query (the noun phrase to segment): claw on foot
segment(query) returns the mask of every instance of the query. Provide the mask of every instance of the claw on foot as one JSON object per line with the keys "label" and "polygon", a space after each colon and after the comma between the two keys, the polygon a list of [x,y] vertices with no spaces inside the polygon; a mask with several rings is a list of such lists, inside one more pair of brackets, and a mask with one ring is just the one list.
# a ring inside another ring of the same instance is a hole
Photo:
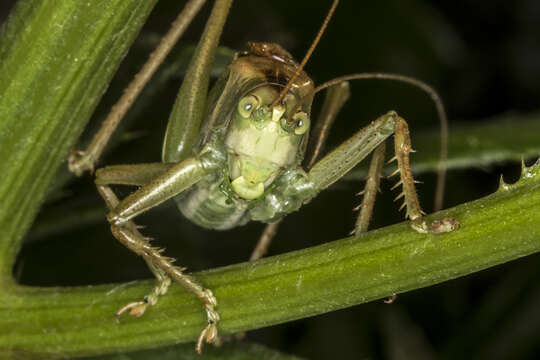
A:
{"label": "claw on foot", "polygon": [[219,344],[220,342],[219,340],[217,327],[216,323],[211,320],[210,319],[207,325],[201,332],[198,338],[196,345],[196,351],[200,356],[202,353],[202,348],[204,343],[208,343]]}
{"label": "claw on foot", "polygon": [[75,150],[70,155],[68,159],[68,169],[77,176],[81,176],[85,171],[89,171],[90,173],[94,173],[94,167],[95,163],[91,155],[83,151]]}
{"label": "claw on foot", "polygon": [[411,227],[415,230],[420,233],[430,233],[437,234],[451,232],[457,229],[460,225],[459,221],[451,217],[444,218],[440,220],[434,220],[429,226],[424,220],[420,217],[411,221]]}
{"label": "claw on foot", "polygon": [[220,320],[219,314],[215,311],[214,307],[217,303],[212,293],[209,289],[205,289],[206,293],[209,295],[209,299],[211,299],[205,306],[208,322],[207,326],[202,330],[198,338],[196,345],[196,353],[201,354],[204,343],[210,343],[216,345],[221,345],[221,340],[218,336],[217,322]]}
{"label": "claw on foot", "polygon": [[143,315],[150,304],[146,300],[142,300],[144,301],[141,301],[129,303],[124,306],[118,310],[115,314],[115,319],[117,323],[120,323],[120,319],[121,315],[127,311],[128,311],[131,316],[139,317]]}
{"label": "claw on foot", "polygon": [[441,220],[436,220],[431,224],[431,228],[430,232],[435,233],[442,233],[451,232],[458,228],[459,228],[460,224],[459,221],[451,217],[446,217],[448,218],[444,218]]}

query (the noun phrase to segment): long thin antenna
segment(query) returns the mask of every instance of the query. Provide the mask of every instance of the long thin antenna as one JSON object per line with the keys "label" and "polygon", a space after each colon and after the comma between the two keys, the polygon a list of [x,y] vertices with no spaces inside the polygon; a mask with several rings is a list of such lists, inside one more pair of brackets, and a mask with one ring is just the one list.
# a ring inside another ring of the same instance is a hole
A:
{"label": "long thin antenna", "polygon": [[324,32],[340,0],[334,0],[332,5],[321,27],[314,40],[300,64],[297,68],[295,73],[290,79],[279,95],[270,106],[271,108],[277,105],[283,98],[287,93],[290,89],[294,81],[298,76],[304,67],[311,56]]}
{"label": "long thin antenna", "polygon": [[372,79],[380,79],[397,81],[407,83],[417,87],[427,93],[434,102],[440,123],[440,134],[441,140],[440,157],[434,203],[434,210],[437,211],[441,209],[443,205],[445,188],[446,174],[447,168],[446,164],[448,153],[447,147],[448,141],[448,122],[444,106],[440,97],[434,88],[422,81],[414,78],[402,75],[385,73],[360,73],[343,76],[333,79],[318,86],[314,90],[314,94],[326,88],[349,80]]}

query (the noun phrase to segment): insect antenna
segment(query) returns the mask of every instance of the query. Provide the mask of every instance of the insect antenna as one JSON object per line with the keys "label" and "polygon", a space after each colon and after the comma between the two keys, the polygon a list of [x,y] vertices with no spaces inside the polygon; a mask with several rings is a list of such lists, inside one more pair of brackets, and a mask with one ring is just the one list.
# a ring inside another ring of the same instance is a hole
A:
{"label": "insect antenna", "polygon": [[270,108],[274,107],[280,102],[290,89],[293,83],[296,79],[304,67],[311,56],[324,32],[340,0],[334,0],[332,5],[322,25],[313,42],[295,72],[286,85],[282,90],[277,98],[273,102],[270,106]]}
{"label": "insect antenna", "polygon": [[424,91],[434,101],[440,124],[440,134],[441,140],[440,159],[438,169],[436,189],[435,193],[434,208],[435,212],[439,210],[443,207],[447,167],[446,164],[448,152],[448,122],[447,117],[442,100],[434,88],[422,81],[414,78],[398,74],[382,73],[358,73],[339,77],[324,83],[318,86],[314,89],[313,94],[331,86],[350,80],[373,79],[379,79],[397,81],[410,84]]}

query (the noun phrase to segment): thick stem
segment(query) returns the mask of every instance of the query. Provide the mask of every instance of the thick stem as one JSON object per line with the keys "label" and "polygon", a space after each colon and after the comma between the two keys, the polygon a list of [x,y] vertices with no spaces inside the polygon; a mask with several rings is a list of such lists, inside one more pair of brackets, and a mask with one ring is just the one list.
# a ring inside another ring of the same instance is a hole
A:
{"label": "thick stem", "polygon": [[[446,281],[530,254],[540,250],[540,175],[527,176],[516,186],[502,186],[500,191],[482,199],[427,217],[428,219],[452,216],[460,221],[461,228],[453,232],[439,235],[419,234],[410,228],[407,222],[366,233],[356,238],[348,238],[303,250],[263,259],[256,262],[239,264],[195,274],[198,279],[215,292],[222,317],[220,332],[226,334],[268,326],[335,310]],[[195,340],[205,321],[205,316],[197,300],[175,285],[160,302],[139,319],[126,319],[118,326],[112,316],[118,307],[147,293],[153,284],[148,281],[134,283],[92,287],[62,288],[40,288],[18,287],[0,299],[0,348],[5,351],[59,355],[72,357],[123,350],[133,350]]]}
{"label": "thick stem", "polygon": [[11,279],[11,271],[23,237],[31,223],[57,170],[78,137],[100,99],[112,77],[157,0],[100,0],[85,2],[77,0],[48,1],[44,0],[24,0],[19,2],[2,30],[0,41],[0,160],[0,230],[0,282],[9,283]]}

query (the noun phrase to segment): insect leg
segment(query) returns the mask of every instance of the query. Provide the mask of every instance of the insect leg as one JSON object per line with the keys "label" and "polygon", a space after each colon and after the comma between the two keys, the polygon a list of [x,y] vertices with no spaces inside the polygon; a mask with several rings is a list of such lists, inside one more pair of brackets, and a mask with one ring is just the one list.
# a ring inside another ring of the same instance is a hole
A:
{"label": "insect leg", "polygon": [[207,317],[207,324],[202,330],[198,340],[196,348],[199,353],[202,351],[202,346],[203,342],[207,342],[211,343],[217,341],[217,323],[219,320],[219,315],[216,310],[217,300],[211,290],[204,287],[194,279],[191,275],[184,273],[185,268],[183,268],[173,265],[174,259],[161,255],[162,249],[152,247],[147,239],[139,237],[136,233],[133,233],[129,227],[111,225],[111,230],[116,238],[127,247],[139,255],[151,262],[157,267],[161,269],[176,282],[189,292],[199,299],[203,303]]}
{"label": "insect leg", "polygon": [[434,222],[428,226],[422,216],[425,213],[421,209],[414,185],[415,182],[411,172],[409,154],[413,151],[411,145],[410,137],[407,123],[402,117],[397,117],[395,124],[395,131],[394,150],[398,168],[394,174],[399,173],[401,178],[394,187],[402,185],[402,193],[397,196],[396,200],[402,197],[404,198],[404,202],[400,209],[406,207],[406,217],[411,220],[411,225],[416,231],[424,233],[432,232],[433,233],[439,233],[452,231],[458,227],[459,223],[454,218],[447,218]]}
{"label": "insect leg", "polygon": [[172,111],[169,120],[163,145],[162,162],[178,162],[191,155],[193,146],[198,136],[205,109],[206,101],[210,79],[210,74],[220,37],[232,0],[216,0],[203,34],[188,68],[186,75],[178,94]]}
{"label": "insect leg", "polygon": [[348,82],[342,82],[328,88],[322,108],[314,127],[310,135],[310,141],[304,162],[305,169],[310,169],[322,152],[327,138],[333,124],[343,106],[350,96],[350,87]]}
{"label": "insect leg", "polygon": [[121,185],[143,186],[164,173],[171,168],[175,164],[167,163],[147,163],[145,164],[117,165],[104,167],[97,170],[96,173],[95,183],[98,185],[108,185],[112,184]]}
{"label": "insect leg", "polygon": [[406,218],[410,219],[415,229],[421,232],[428,232],[424,222],[420,220],[424,213],[420,206],[418,197],[415,190],[414,181],[410,167],[410,161],[409,154],[413,151],[411,144],[408,126],[404,119],[399,116],[396,120],[395,129],[394,152],[398,164],[398,168],[393,174],[399,173],[400,179],[396,186],[402,185],[402,193],[397,196],[396,200],[402,197],[404,198],[404,203],[401,208],[406,207]]}
{"label": "insect leg", "polygon": [[[363,197],[360,207],[360,212],[355,225],[355,229],[350,233],[356,235],[368,231],[369,224],[372,214],[377,192],[380,191],[380,179],[382,175],[382,171],[384,164],[386,148],[384,141],[375,150],[372,156],[364,190],[360,193]],[[393,303],[397,297],[395,294],[384,300],[384,303],[389,304]]]}
{"label": "insect leg", "polygon": [[406,83],[414,86],[425,92],[433,101],[438,114],[441,130],[441,139],[440,158],[435,196],[434,207],[435,210],[441,210],[443,203],[444,193],[446,173],[447,145],[448,137],[448,121],[442,100],[436,90],[426,83],[418,79],[398,74],[386,73],[358,73],[339,77],[331,80],[318,86],[314,92],[316,93],[326,88],[340,83],[344,81],[367,79],[379,79],[395,81]]}
{"label": "insect leg", "polygon": [[374,150],[382,142],[394,133],[394,124],[398,116],[395,112],[391,111],[377,119],[360,130],[316,163],[309,172],[309,177],[318,191],[321,191],[337,181]]}
{"label": "insect leg", "polygon": [[254,261],[259,259],[263,257],[267,252],[270,244],[277,232],[280,224],[282,220],[279,220],[265,225],[265,228],[262,233],[257,244],[250,257],[250,261]]}
{"label": "insect leg", "polygon": [[[184,273],[185,268],[180,267],[173,265],[174,259],[161,255],[163,249],[156,248],[151,246],[149,239],[141,235],[136,226],[132,221],[127,221],[120,225],[111,225],[111,230],[114,236],[125,246],[137,254],[143,257],[157,277],[158,282],[152,293],[147,296],[143,301],[130,303],[123,307],[116,313],[117,319],[124,312],[129,310],[130,314],[136,316],[141,316],[148,306],[155,304],[159,295],[163,295],[167,290],[171,279],[178,283],[188,291],[201,300],[205,308],[208,323],[202,331],[199,337],[196,348],[197,352],[201,354],[203,341],[210,343],[218,341],[217,334],[217,323],[219,320],[219,315],[215,309],[217,305],[217,300],[210,289],[206,289],[200,284],[190,275]],[[118,203],[118,199],[110,187],[102,185],[97,185],[100,194],[105,200],[109,208]]]}
{"label": "insect leg", "polygon": [[390,111],[359,131],[333,151],[315,164],[308,174],[316,189],[320,191],[326,188],[338,180],[343,176],[378,146],[383,141],[395,132],[395,152],[398,162],[398,172],[401,176],[400,182],[403,186],[403,195],[407,209],[407,216],[411,221],[411,225],[417,232],[444,232],[451,231],[458,225],[454,219],[448,219],[435,223],[430,227],[426,225],[422,217],[422,213],[414,186],[414,182],[409,163],[409,154],[411,150],[408,128],[406,122],[393,111]]}
{"label": "insect leg", "polygon": [[171,279],[167,275],[167,274],[148,260],[144,259],[147,265],[156,278],[156,284],[152,292],[144,297],[143,300],[129,303],[118,310],[115,314],[116,322],[120,324],[120,316],[128,310],[130,315],[138,317],[143,315],[148,307],[156,304],[160,295],[165,295],[171,283]]}
{"label": "insect leg", "polygon": [[364,195],[360,207],[360,212],[356,221],[355,228],[352,233],[357,235],[368,230],[369,224],[372,214],[377,192],[379,191],[380,181],[383,167],[386,148],[385,144],[383,141],[375,150],[371,159],[369,170],[364,189],[360,194]]}
{"label": "insect leg", "polygon": [[[149,239],[141,235],[131,219],[145,211],[176,195],[198,181],[213,169],[212,164],[203,159],[195,158],[189,158],[180,163],[173,165],[158,176],[123,200],[119,202],[110,187],[101,183],[111,182],[113,177],[125,183],[133,184],[137,181],[131,179],[129,173],[137,169],[137,166],[122,166],[112,167],[98,174],[97,184],[98,190],[111,210],[107,217],[111,225],[111,232],[124,245],[145,259],[158,278],[158,284],[152,293],[141,302],[130,303],[118,311],[117,316],[128,310],[133,315],[140,316],[149,305],[153,305],[157,300],[158,296],[164,293],[167,289],[170,277],[203,302],[207,315],[208,323],[201,333],[197,345],[197,351],[201,352],[203,342],[217,342],[217,323],[219,316],[215,309],[217,301],[211,290],[206,289],[191,276],[182,272],[186,269],[172,265],[174,260],[162,255],[162,249],[155,248],[150,245]],[[151,164],[146,166],[148,174],[163,171],[164,166]],[[124,170],[123,174],[119,169]]]}
{"label": "insect leg", "polygon": [[129,195],[124,199],[107,215],[107,219],[114,225],[119,225],[175,196],[197,182],[209,173],[198,158],[189,158],[179,163],[175,164],[159,176],[153,179],[148,183]]}
{"label": "insect leg", "polygon": [[[156,304],[159,296],[166,293],[170,285],[171,281],[164,271],[154,265],[146,256],[144,259],[157,280],[152,292],[146,296],[142,301],[132,302],[124,306],[116,312],[115,316],[118,323],[119,319],[124,312],[129,311],[130,315],[139,317],[142,316],[148,307]],[[106,186],[98,186],[98,191],[105,201],[107,207],[111,210],[118,205],[119,202],[116,196],[110,188]],[[131,232],[144,241],[149,241],[140,234],[135,224],[130,221],[123,226],[129,228]]]}
{"label": "insect leg", "polygon": [[93,138],[88,148],[84,151],[74,151],[69,158],[69,170],[79,176],[88,170],[93,171],[95,165],[116,128],[139,94],[182,35],[202,6],[206,0],[190,0],[172,24],[170,30],[162,39],[141,70],[134,78],[116,104],[112,108],[107,117],[102,124],[100,129]]}

